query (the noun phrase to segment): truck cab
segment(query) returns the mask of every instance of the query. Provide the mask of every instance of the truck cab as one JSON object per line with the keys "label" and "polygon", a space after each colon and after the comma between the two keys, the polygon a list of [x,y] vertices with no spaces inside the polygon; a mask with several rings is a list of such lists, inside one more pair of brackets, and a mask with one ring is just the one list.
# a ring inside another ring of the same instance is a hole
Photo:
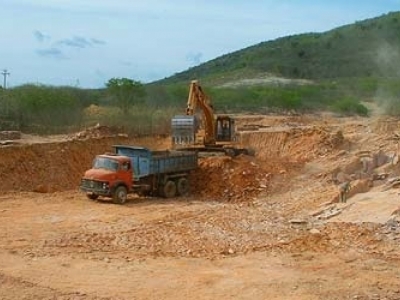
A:
{"label": "truck cab", "polygon": [[133,174],[132,169],[131,159],[127,156],[107,154],[97,155],[93,161],[92,168],[86,171],[81,181],[80,189],[85,192],[88,198],[94,200],[98,198],[99,196],[112,197],[115,202],[122,203],[126,201],[127,194],[130,190],[132,185],[132,178]]}
{"label": "truck cab", "polygon": [[126,202],[128,193],[135,193],[139,195],[158,195],[166,198],[170,198],[187,194],[189,190],[188,174],[198,167],[198,156],[196,152],[162,150],[153,151],[144,147],[125,145],[113,145],[114,150],[113,154],[96,155],[91,169],[85,172],[80,185],[80,189],[85,192],[88,198],[95,200],[100,196],[113,198],[114,203],[121,204]]}

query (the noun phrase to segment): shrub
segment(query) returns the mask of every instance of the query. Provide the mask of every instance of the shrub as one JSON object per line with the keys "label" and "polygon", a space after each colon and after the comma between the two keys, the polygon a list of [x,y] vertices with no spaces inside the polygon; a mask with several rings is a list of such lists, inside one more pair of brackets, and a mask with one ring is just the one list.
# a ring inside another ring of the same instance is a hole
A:
{"label": "shrub", "polygon": [[354,115],[367,116],[369,112],[367,107],[361,104],[358,100],[351,98],[344,98],[335,102],[332,106],[333,111],[334,111],[341,114],[348,115]]}

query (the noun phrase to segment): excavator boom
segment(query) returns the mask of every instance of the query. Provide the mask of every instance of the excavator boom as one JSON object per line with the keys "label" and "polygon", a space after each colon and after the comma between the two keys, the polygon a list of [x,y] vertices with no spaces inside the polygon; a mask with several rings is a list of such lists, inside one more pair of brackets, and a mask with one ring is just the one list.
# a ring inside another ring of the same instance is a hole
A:
{"label": "excavator boom", "polygon": [[204,127],[205,133],[204,140],[204,144],[211,145],[216,143],[215,132],[215,120],[214,116],[213,107],[207,95],[203,91],[197,80],[193,80],[190,84],[189,92],[186,111],[186,116],[194,116],[196,112],[196,108],[199,107],[203,113]]}

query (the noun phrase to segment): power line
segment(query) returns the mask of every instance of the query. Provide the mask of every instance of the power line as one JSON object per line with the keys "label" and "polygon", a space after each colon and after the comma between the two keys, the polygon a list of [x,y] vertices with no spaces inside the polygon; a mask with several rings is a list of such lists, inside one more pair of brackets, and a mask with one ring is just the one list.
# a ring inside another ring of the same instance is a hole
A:
{"label": "power line", "polygon": [[8,69],[4,69],[1,74],[3,75],[4,81],[3,88],[6,89],[7,85],[7,76],[11,75],[10,74],[7,70]]}

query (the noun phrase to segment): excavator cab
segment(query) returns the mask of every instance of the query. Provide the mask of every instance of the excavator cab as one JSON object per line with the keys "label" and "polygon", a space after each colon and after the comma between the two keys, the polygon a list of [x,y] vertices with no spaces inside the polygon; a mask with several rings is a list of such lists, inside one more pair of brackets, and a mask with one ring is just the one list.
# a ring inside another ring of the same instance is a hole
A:
{"label": "excavator cab", "polygon": [[217,142],[229,142],[234,141],[235,137],[235,120],[228,116],[219,115],[216,119],[216,134]]}

